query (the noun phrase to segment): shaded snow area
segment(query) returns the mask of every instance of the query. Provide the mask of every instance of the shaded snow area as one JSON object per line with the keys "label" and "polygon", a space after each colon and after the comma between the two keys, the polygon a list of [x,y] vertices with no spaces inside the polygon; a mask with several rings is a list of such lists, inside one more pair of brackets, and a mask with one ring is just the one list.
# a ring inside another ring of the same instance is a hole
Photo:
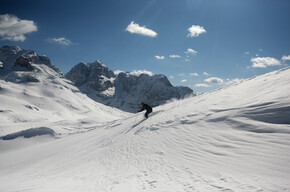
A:
{"label": "shaded snow area", "polygon": [[29,138],[37,136],[46,135],[54,136],[55,134],[55,133],[52,129],[44,127],[39,127],[41,128],[33,128],[25,130],[10,134],[0,137],[0,139],[5,140],[10,140],[15,139],[19,137]]}
{"label": "shaded snow area", "polygon": [[[54,91],[49,93],[50,89],[41,90],[47,92],[47,97],[40,97],[34,88],[20,91],[12,86],[1,84],[1,100],[4,94],[12,96],[6,98],[4,106],[1,102],[1,136],[32,127],[36,128],[45,127],[55,130],[55,137],[45,135],[28,138],[19,137],[12,140],[0,140],[0,191],[7,192],[25,191],[38,192],[90,192],[94,191],[115,192],[125,191],[130,192],[142,191],[191,192],[282,192],[290,191],[290,124],[289,120],[290,108],[290,68],[286,68],[249,79],[234,85],[180,101],[176,101],[154,108],[148,119],[144,120],[143,113],[130,114],[119,111],[110,112],[110,108],[95,106],[97,109],[87,107],[94,103],[82,103],[71,95],[61,97]],[[66,103],[54,101],[48,106],[48,100],[52,95],[56,98],[61,98]],[[50,111],[60,110],[60,114],[51,114]],[[26,95],[30,95],[34,99],[28,100]],[[26,123],[23,119],[30,119]],[[28,102],[23,105],[23,101]]]}

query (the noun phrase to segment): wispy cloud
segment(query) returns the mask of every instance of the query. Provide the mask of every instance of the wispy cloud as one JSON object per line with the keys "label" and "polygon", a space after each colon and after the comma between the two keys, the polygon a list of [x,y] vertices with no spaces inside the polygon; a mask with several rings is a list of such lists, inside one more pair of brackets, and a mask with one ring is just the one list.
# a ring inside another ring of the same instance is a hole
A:
{"label": "wispy cloud", "polygon": [[196,84],[193,86],[198,87],[206,87],[204,88],[208,87],[211,87],[211,85],[205,84]]}
{"label": "wispy cloud", "polygon": [[164,56],[160,56],[156,55],[155,58],[161,60],[165,59],[165,57]]}
{"label": "wispy cloud", "polygon": [[283,61],[287,61],[288,60],[289,62],[290,58],[290,55],[286,56],[283,56],[282,59]]}
{"label": "wispy cloud", "polygon": [[188,82],[186,81],[188,80],[184,79],[180,81],[183,83]]}
{"label": "wispy cloud", "polygon": [[219,84],[223,83],[223,80],[221,78],[215,77],[211,77],[206,79],[203,81],[210,83]]}
{"label": "wispy cloud", "polygon": [[127,31],[131,33],[133,33],[145,36],[152,37],[156,37],[158,34],[154,31],[150,29],[146,28],[146,26],[141,26],[133,21],[127,26],[126,31]]}
{"label": "wispy cloud", "polygon": [[61,38],[49,38],[45,40],[45,41],[49,43],[53,43],[62,45],[67,46],[73,45],[75,43],[73,43],[68,39],[64,37],[59,37]]}
{"label": "wispy cloud", "polygon": [[5,15],[0,15],[0,36],[1,40],[19,41],[23,42],[26,38],[24,35],[38,30],[38,29],[34,21],[28,20],[22,20],[17,17],[13,15],[7,14],[3,14]]}
{"label": "wispy cloud", "polygon": [[133,71],[129,73],[132,75],[138,76],[142,74],[146,74],[150,76],[154,75],[153,74],[151,71],[143,70],[133,70]]}
{"label": "wispy cloud", "polygon": [[211,75],[209,73],[205,72],[203,72],[203,75],[207,76]]}
{"label": "wispy cloud", "polygon": [[198,73],[190,73],[191,76],[199,76]]}
{"label": "wispy cloud", "polygon": [[189,29],[188,27],[189,35],[188,33],[187,37],[198,37],[200,34],[205,33],[206,33],[206,29],[205,31],[204,27],[197,25],[192,25]]}
{"label": "wispy cloud", "polygon": [[187,54],[196,55],[198,52],[197,51],[190,48],[189,47],[185,53]]}
{"label": "wispy cloud", "polygon": [[271,66],[276,66],[281,65],[280,61],[274,58],[270,57],[255,57],[257,58],[252,58],[251,61],[253,63],[252,66],[254,68],[265,68]]}
{"label": "wispy cloud", "polygon": [[247,51],[243,53],[245,55],[249,55],[250,53],[251,52]]}
{"label": "wispy cloud", "polygon": [[182,73],[178,74],[178,76],[183,77],[185,76],[185,73]]}
{"label": "wispy cloud", "polygon": [[181,58],[181,56],[179,55],[169,55],[170,58]]}

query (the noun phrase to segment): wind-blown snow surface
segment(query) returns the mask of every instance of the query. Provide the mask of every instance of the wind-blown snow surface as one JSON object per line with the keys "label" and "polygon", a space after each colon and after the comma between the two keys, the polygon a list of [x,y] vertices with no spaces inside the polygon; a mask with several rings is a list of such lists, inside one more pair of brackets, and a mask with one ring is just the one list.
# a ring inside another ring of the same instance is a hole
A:
{"label": "wind-blown snow surface", "polygon": [[90,122],[93,126],[86,132],[72,134],[56,139],[46,136],[42,136],[26,139],[4,140],[0,142],[0,191],[10,192],[15,191],[70,191],[175,191],[237,191],[241,192],[262,191],[290,191],[290,100],[290,67],[260,76],[205,94],[157,107],[147,120],[143,120],[143,114],[129,114],[123,118],[100,123]]}

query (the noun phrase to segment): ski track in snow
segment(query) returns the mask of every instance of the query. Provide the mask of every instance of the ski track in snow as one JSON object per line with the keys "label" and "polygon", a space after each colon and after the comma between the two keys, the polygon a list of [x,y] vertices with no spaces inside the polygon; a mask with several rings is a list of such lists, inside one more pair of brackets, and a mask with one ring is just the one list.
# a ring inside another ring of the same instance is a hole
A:
{"label": "ski track in snow", "polygon": [[[57,191],[61,192],[94,191],[114,192],[118,191],[144,191],[201,192],[205,191],[216,192],[281,192],[290,191],[290,124],[288,120],[290,105],[290,69],[288,68],[246,80],[241,83],[195,97],[173,102],[154,108],[154,112],[145,121],[143,113],[133,114],[122,114],[118,117],[114,116],[119,111],[113,111],[107,121],[100,122],[99,118],[94,119],[92,114],[86,111],[86,107],[81,107],[74,102],[64,104],[72,110],[81,108],[83,113],[74,117],[84,117],[76,120],[62,120],[57,118],[54,122],[44,122],[45,126],[52,129],[61,134],[54,138],[46,135],[35,137],[29,139],[19,138],[12,140],[0,140],[0,191],[8,192],[31,191],[40,192]],[[107,111],[95,110],[95,115],[105,116],[111,109],[103,108]],[[11,130],[20,130],[10,123],[6,121],[5,125],[11,126]],[[3,108],[6,118],[10,112]],[[28,128],[36,123],[26,122]],[[7,91],[12,89],[2,86]],[[25,111],[32,109],[24,107]],[[32,95],[31,90],[26,91]]]}

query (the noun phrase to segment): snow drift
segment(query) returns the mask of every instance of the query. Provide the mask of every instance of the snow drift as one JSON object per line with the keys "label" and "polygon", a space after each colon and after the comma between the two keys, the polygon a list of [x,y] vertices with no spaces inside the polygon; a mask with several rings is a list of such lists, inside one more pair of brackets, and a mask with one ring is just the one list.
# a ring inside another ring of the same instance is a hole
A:
{"label": "snow drift", "polygon": [[0,139],[5,140],[10,140],[15,139],[19,137],[30,138],[32,137],[45,135],[54,136],[55,134],[55,133],[52,129],[45,127],[42,127],[38,128],[33,128],[25,130],[10,134],[0,137]]}

